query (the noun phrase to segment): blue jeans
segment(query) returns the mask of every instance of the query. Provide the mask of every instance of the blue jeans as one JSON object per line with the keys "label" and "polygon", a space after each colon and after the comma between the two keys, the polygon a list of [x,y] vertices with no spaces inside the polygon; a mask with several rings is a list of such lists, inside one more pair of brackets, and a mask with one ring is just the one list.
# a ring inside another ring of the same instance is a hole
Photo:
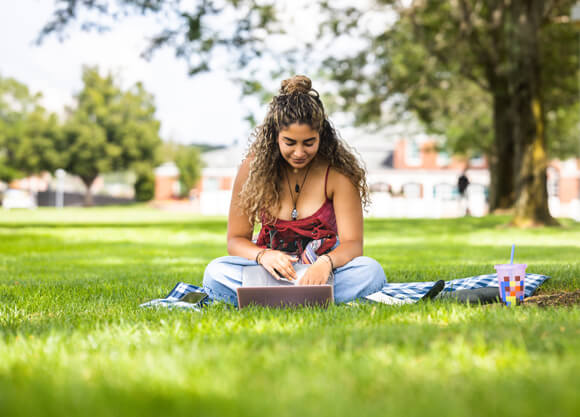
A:
{"label": "blue jeans", "polygon": [[[361,256],[355,258],[346,264],[334,270],[334,299],[336,303],[343,303],[372,294],[380,290],[386,283],[385,274],[380,264],[372,258]],[[242,285],[242,266],[257,265],[255,261],[235,256],[225,256],[213,260],[205,269],[203,281],[203,287],[211,299],[224,301],[237,306],[237,296],[236,289]]]}

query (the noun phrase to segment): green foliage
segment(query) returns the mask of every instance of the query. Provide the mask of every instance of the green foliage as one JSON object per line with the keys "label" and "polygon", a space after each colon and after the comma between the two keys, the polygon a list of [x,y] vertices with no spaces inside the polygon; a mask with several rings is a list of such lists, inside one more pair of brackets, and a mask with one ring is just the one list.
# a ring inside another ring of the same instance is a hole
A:
{"label": "green foliage", "polygon": [[[343,108],[354,113],[359,124],[391,122],[384,113],[393,109],[400,115],[410,111],[431,130],[444,135],[447,148],[454,152],[487,155],[490,166],[490,210],[515,207],[515,224],[550,224],[553,220],[549,214],[545,181],[548,156],[578,156],[580,117],[577,106],[579,90],[580,63],[574,26],[556,23],[556,18],[568,13],[573,1],[545,2],[538,0],[500,0],[495,2],[426,0],[406,2],[377,2],[377,8],[362,8],[353,15],[348,7],[342,9],[329,7],[331,20],[326,24],[333,35],[338,36],[333,22],[341,22],[342,27],[367,41],[355,55],[325,60],[329,77],[337,81],[344,99]],[[381,28],[367,29],[349,25],[379,11],[397,13],[397,19]]]}
{"label": "green foliage", "polygon": [[61,168],[82,178],[88,189],[99,173],[125,170],[137,165],[139,170],[139,198],[148,200],[154,186],[151,182],[152,168],[156,151],[161,142],[158,134],[159,122],[154,118],[155,109],[152,96],[139,83],[124,92],[115,83],[112,76],[101,77],[96,68],[85,68],[83,75],[84,88],[77,97],[77,107],[68,110],[69,116],[63,126],[54,114],[49,114],[38,104],[40,94],[32,95],[26,86],[12,79],[0,79],[0,179],[7,181],[18,177]]}
{"label": "green foliage", "polygon": [[580,100],[576,104],[566,107],[558,108],[548,111],[546,116],[547,120],[547,135],[550,139],[549,144],[550,155],[554,157],[564,158],[571,157],[578,157],[580,154]]}
{"label": "green foliage", "polygon": [[99,173],[129,169],[136,163],[153,165],[157,148],[161,143],[159,132],[160,123],[155,118],[155,108],[151,94],[147,93],[140,82],[124,92],[116,84],[112,75],[101,76],[97,68],[85,68],[83,72],[83,88],[77,96],[77,106],[69,111],[70,115],[64,128],[64,134],[68,156],[67,171],[80,176],[88,189]]}
{"label": "green foliage", "polygon": [[[226,252],[226,219],[203,219],[187,213],[169,213],[141,207],[124,208],[72,209],[3,213],[0,225],[0,416],[192,416],[334,416],[338,415],[440,417],[539,415],[578,416],[577,388],[580,383],[580,310],[577,306],[541,309],[532,307],[468,306],[442,302],[395,306],[368,304],[336,305],[326,309],[252,309],[239,311],[217,302],[202,312],[138,308],[139,303],[164,296],[179,281],[200,285],[206,264]],[[439,220],[375,219],[365,221],[365,254],[379,260],[391,282],[455,278],[492,272],[494,264],[508,261],[511,242],[518,242],[517,259],[528,264],[528,271],[552,275],[541,290],[580,289],[578,251],[580,224],[566,221],[566,228],[517,230],[500,228],[506,217]]]}
{"label": "green foliage", "polygon": [[47,170],[51,172],[64,165],[64,156],[62,152],[63,140],[59,121],[55,114],[49,114],[39,103],[41,94],[32,94],[25,85],[12,78],[0,78],[0,180],[7,181],[20,177]]}
{"label": "green foliage", "polygon": [[542,32],[542,59],[543,67],[544,97],[546,109],[546,135],[548,142],[548,148],[551,156],[560,158],[575,157],[580,156],[580,62],[579,31],[574,29],[568,24],[548,24]]}
{"label": "green foliage", "polygon": [[203,165],[200,154],[205,150],[212,150],[218,148],[207,145],[185,145],[173,142],[164,142],[159,149],[158,158],[161,162],[174,162],[179,169],[180,197],[188,197],[191,189],[194,188],[201,176],[201,172]]}
{"label": "green foliage", "polygon": [[[363,125],[371,123],[382,124],[398,120],[407,112],[412,112],[430,131],[444,135],[448,149],[457,153],[491,154],[493,139],[493,79],[516,71],[513,59],[515,45],[513,27],[492,21],[494,17],[505,19],[509,11],[508,2],[498,2],[493,6],[484,5],[472,11],[473,1],[461,2],[471,14],[469,18],[460,17],[461,8],[452,6],[450,2],[428,1],[408,9],[403,7],[398,9],[399,19],[378,33],[369,31],[360,36],[367,39],[367,46],[354,55],[338,58],[329,58],[325,62],[327,76],[337,82],[343,101],[342,109],[353,113],[357,123]],[[541,33],[542,90],[547,118],[547,135],[549,148],[554,156],[566,157],[578,155],[580,113],[577,106],[579,84],[580,58],[577,45],[577,33],[572,25],[552,23],[550,17],[565,13],[571,1],[562,3],[546,14]],[[378,10],[360,9],[354,18],[347,17],[348,9],[331,9],[331,18],[325,24],[333,28],[332,22],[341,21],[346,28],[349,21]],[[384,14],[393,9],[391,2],[385,2],[381,9]],[[498,32],[491,32],[493,27],[499,27]],[[395,112],[395,117],[384,112]]]}
{"label": "green foliage", "polygon": [[180,175],[179,177],[180,181],[181,196],[186,198],[189,194],[189,191],[196,185],[201,176],[202,160],[201,162],[200,152],[195,147],[189,146],[183,146],[181,150],[177,155],[175,162],[179,169]]}
{"label": "green foliage", "polygon": [[155,174],[153,171],[153,165],[147,161],[140,162],[137,162],[132,165],[132,170],[135,175],[135,183],[132,185],[135,192],[135,200],[141,202],[151,201],[155,196]]}
{"label": "green foliage", "polygon": [[176,159],[182,145],[176,142],[170,141],[163,141],[161,145],[158,147],[156,157],[156,163],[175,162]]}
{"label": "green foliage", "polygon": [[139,202],[146,202],[152,200],[155,196],[155,176],[153,170],[149,164],[141,164],[134,167],[136,178],[134,186],[135,196],[135,200]]}

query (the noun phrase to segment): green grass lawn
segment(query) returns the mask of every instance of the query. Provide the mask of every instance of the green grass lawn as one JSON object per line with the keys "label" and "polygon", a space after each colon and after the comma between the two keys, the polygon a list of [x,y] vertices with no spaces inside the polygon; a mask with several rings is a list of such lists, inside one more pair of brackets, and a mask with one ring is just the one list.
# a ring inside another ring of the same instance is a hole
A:
{"label": "green grass lawn", "polygon": [[[332,306],[327,310],[311,309],[287,310],[251,309],[240,312],[222,304],[214,304],[201,313],[138,308],[141,302],[164,296],[179,280],[200,285],[204,267],[211,259],[225,254],[225,218],[202,218],[180,213],[168,213],[142,208],[77,209],[0,212],[0,416],[163,416],[167,415],[238,416],[352,416],[580,416],[580,308],[469,306],[443,302],[398,306],[368,304]],[[365,224],[365,253],[381,262],[390,281],[414,281],[457,278],[494,272],[492,265],[508,261],[511,244],[516,243],[516,261],[528,263],[528,271],[553,276],[542,288],[541,292],[580,289],[580,224],[567,221],[558,229],[515,230],[503,228],[507,218],[489,217],[446,220],[367,220]]]}

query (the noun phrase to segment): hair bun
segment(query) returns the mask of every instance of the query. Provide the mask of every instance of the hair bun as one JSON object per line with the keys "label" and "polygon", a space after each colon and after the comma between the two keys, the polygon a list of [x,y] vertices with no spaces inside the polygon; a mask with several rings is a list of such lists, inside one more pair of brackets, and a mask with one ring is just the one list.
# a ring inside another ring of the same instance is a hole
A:
{"label": "hair bun", "polygon": [[301,75],[297,75],[281,82],[280,94],[304,93],[309,93],[312,87],[312,82],[307,76]]}

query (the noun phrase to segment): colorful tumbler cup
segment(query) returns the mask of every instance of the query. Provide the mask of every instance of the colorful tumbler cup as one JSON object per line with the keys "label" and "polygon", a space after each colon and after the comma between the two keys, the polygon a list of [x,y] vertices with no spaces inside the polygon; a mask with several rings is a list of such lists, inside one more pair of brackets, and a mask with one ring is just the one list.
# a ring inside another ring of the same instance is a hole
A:
{"label": "colorful tumbler cup", "polygon": [[525,284],[526,264],[501,264],[495,266],[497,273],[500,295],[503,302],[508,306],[513,306],[523,301]]}

